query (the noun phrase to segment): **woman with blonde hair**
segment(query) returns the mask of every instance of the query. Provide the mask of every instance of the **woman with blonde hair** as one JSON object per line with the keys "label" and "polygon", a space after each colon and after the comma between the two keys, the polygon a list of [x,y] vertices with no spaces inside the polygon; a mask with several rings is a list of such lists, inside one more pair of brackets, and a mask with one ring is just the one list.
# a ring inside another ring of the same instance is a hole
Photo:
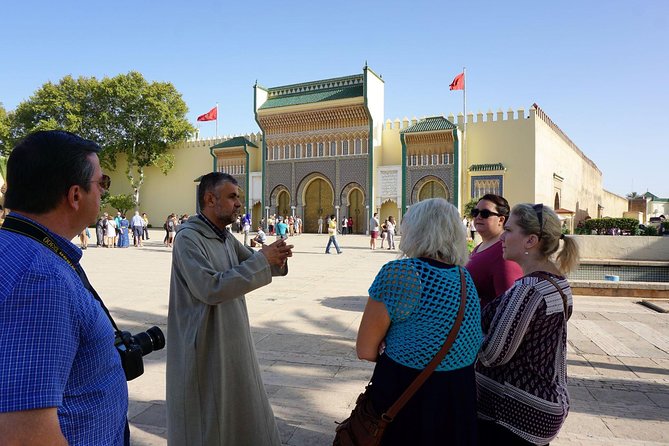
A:
{"label": "woman with blonde hair", "polygon": [[369,297],[358,332],[356,347],[358,358],[377,363],[367,392],[374,407],[380,414],[385,412],[400,396],[440,350],[454,325],[461,304],[462,278],[466,282],[464,316],[453,345],[436,369],[400,411],[383,436],[381,445],[439,445],[443,444],[464,445],[476,444],[476,398],[474,364],[481,340],[480,309],[477,293],[471,278],[463,266],[467,259],[466,234],[457,209],[443,198],[423,200],[411,206],[402,221],[401,257],[384,265],[369,290]]}
{"label": "woman with blonde hair", "polygon": [[[498,444],[547,444],[556,437],[567,416],[569,405],[566,378],[566,353],[567,321],[571,315],[573,306],[571,289],[565,275],[576,267],[578,260],[578,246],[573,238],[562,234],[560,221],[553,210],[541,204],[519,204],[513,208],[501,237],[504,258],[519,263],[524,273],[504,295],[493,301],[482,310],[482,325],[485,336],[476,368],[478,395],[479,435],[481,445]],[[557,253],[555,263],[551,258]]]}

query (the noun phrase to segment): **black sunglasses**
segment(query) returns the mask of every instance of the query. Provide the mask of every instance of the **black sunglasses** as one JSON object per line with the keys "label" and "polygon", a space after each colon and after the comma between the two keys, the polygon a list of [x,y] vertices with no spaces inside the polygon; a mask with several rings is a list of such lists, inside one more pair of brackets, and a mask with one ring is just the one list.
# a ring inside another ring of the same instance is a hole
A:
{"label": "black sunglasses", "polygon": [[109,190],[109,189],[111,185],[111,178],[107,175],[102,175],[101,179],[97,181],[90,181],[90,183],[98,183],[105,191]]}
{"label": "black sunglasses", "polygon": [[539,225],[539,231],[538,238],[541,239],[543,230],[543,209],[544,205],[542,203],[533,205],[533,209],[538,219]]}
{"label": "black sunglasses", "polygon": [[473,208],[470,213],[471,217],[475,218],[480,215],[481,218],[486,219],[493,215],[496,216],[501,216],[501,214],[493,212],[487,209],[480,210],[476,208]]}

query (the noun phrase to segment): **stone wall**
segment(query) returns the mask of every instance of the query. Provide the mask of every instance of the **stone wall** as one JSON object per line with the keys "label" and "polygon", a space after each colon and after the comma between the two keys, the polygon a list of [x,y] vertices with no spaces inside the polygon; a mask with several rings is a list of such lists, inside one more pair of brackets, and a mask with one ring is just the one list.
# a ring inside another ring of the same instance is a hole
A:
{"label": "stone wall", "polygon": [[599,236],[591,235],[589,236],[579,235],[574,236],[578,242],[582,259],[610,259],[636,261],[669,261],[669,236],[661,237],[629,236]]}

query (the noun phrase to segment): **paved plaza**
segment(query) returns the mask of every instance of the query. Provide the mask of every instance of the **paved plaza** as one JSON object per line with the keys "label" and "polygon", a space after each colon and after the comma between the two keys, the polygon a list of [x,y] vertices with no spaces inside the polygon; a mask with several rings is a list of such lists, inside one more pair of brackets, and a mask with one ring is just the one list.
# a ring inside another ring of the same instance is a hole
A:
{"label": "paved plaza", "polygon": [[[373,365],[357,359],[354,351],[355,339],[369,285],[382,264],[397,257],[398,251],[378,250],[370,252],[367,236],[351,235],[338,237],[343,253],[324,255],[327,236],[306,234],[289,239],[295,246],[287,277],[274,278],[273,283],[247,295],[250,320],[266,387],[285,445],[331,445],[336,421],[347,417],[357,396],[371,375]],[[568,371],[572,402],[570,416],[554,445],[648,445],[669,444],[669,314],[658,313],[636,303],[639,299],[576,296],[573,315],[569,324]],[[92,283],[104,300],[121,328],[136,333],[156,324],[166,331],[171,250],[162,246],[164,231],[154,230],[144,248],[106,249],[92,246],[84,252],[82,263]],[[165,408],[165,349],[145,357],[146,374],[129,383],[132,445],[166,445]]]}

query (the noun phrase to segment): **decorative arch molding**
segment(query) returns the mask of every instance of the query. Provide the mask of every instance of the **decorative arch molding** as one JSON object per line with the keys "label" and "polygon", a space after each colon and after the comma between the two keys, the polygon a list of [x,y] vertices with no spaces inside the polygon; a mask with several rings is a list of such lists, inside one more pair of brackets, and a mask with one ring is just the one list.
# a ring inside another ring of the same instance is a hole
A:
{"label": "decorative arch molding", "polygon": [[270,199],[269,204],[270,207],[274,207],[278,205],[278,197],[281,192],[287,192],[290,198],[290,192],[288,188],[284,185],[282,184],[278,184],[272,191],[270,195]]}
{"label": "decorative arch molding", "polygon": [[[306,204],[304,194],[309,184],[318,179],[322,179],[329,185],[333,192],[333,197],[335,197],[334,190],[335,190],[332,183],[327,176],[319,172],[314,172],[305,176],[300,182],[297,189],[297,196],[296,196],[299,206],[303,206]],[[335,203],[332,204],[335,205]]]}
{"label": "decorative arch molding", "polygon": [[366,201],[365,190],[359,183],[355,182],[351,182],[344,187],[341,192],[340,197],[340,202],[342,206],[348,206],[351,204],[349,200],[350,194],[354,189],[359,189],[363,196],[363,203],[367,202]]}
{"label": "decorative arch molding", "polygon": [[428,175],[424,177],[417,181],[411,193],[411,204],[417,203],[421,189],[428,183],[432,181],[436,182],[443,187],[448,195],[448,199],[450,200],[452,196],[452,192],[446,183],[440,178],[433,175]]}

